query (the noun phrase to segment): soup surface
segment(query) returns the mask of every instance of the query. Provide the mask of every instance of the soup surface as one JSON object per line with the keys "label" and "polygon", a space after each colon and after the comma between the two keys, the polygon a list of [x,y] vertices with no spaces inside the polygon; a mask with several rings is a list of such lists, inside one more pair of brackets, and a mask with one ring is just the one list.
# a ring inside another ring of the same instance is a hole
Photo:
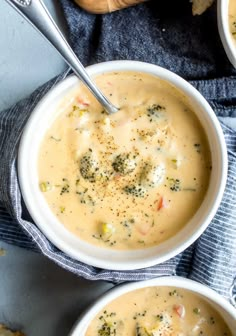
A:
{"label": "soup surface", "polygon": [[101,310],[90,324],[86,332],[85,336],[182,336],[186,335],[197,336],[230,336],[231,332],[222,318],[210,305],[200,297],[189,291],[177,288],[169,287],[149,287],[130,292],[113,301]]}
{"label": "soup surface", "polygon": [[230,30],[233,38],[236,44],[236,0],[229,0],[229,20]]}
{"label": "soup surface", "polygon": [[58,110],[58,116],[46,133],[42,143],[39,158],[39,185],[51,209],[67,229],[87,242],[100,246],[116,249],[135,249],[153,246],[162,242],[176,234],[194,214],[202,202],[208,185],[211,168],[211,160],[207,140],[203,129],[182,93],[168,83],[150,75],[130,72],[121,72],[101,75],[96,78],[97,84],[116,106],[121,108],[118,113],[109,116],[102,110],[101,106],[82,85],[64,99]]}

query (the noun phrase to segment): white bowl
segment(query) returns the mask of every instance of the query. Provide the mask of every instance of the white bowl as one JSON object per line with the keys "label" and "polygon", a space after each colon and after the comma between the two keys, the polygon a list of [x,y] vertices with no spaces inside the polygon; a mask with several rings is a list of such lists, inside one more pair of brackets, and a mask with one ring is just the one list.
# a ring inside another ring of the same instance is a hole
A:
{"label": "white bowl", "polygon": [[179,277],[162,277],[146,281],[132,283],[118,286],[110,290],[102,296],[81,316],[80,317],[74,327],[69,336],[84,336],[89,325],[95,316],[108,304],[112,301],[123,295],[127,293],[141,288],[157,286],[162,287],[168,286],[173,287],[189,290],[195,294],[199,295],[207,302],[221,315],[228,326],[232,334],[232,336],[236,336],[236,311],[230,303],[216,292],[204,285],[198,283],[192,280],[187,279]]}
{"label": "white bowl", "polygon": [[41,142],[48,128],[58,113],[56,108],[62,97],[78,85],[79,81],[76,76],[71,76],[64,80],[52,89],[39,103],[34,110],[23,132],[18,155],[18,171],[20,186],[25,203],[35,223],[53,244],[70,256],[87,264],[106,269],[121,270],[127,270],[143,268],[165,261],[181,252],[190,245],[199,237],[209,224],[216,212],[222,198],[227,176],[227,152],[223,134],[219,123],[212,109],[200,93],[184,80],[170,71],[157,66],[145,63],[132,61],[114,61],[94,65],[87,68],[89,75],[94,76],[106,72],[127,70],[148,73],[168,81],[181,90],[189,98],[189,102],[195,111],[207,134],[212,155],[213,168],[208,190],[202,205],[191,220],[177,235],[155,247],[131,251],[117,251],[96,247],[80,239],[68,231],[59,221],[51,211],[39,188],[37,165],[38,154]]}
{"label": "white bowl", "polygon": [[218,24],[218,28],[221,39],[223,45],[228,58],[234,67],[236,68],[236,45],[233,40],[230,30],[229,25],[229,21],[228,17],[229,13],[229,0],[218,0],[218,2],[217,6],[218,6],[217,10]]}

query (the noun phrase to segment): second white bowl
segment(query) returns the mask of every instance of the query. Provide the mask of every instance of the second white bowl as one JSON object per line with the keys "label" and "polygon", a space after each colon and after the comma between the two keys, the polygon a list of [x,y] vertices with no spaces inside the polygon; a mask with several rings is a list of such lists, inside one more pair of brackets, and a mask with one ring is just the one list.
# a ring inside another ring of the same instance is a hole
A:
{"label": "second white bowl", "polygon": [[230,30],[229,21],[229,1],[231,0],[218,0],[217,17],[218,15],[218,28],[221,39],[226,53],[230,61],[235,68],[236,68],[236,43],[234,43]]}
{"label": "second white bowl", "polygon": [[236,310],[222,297],[217,293],[209,288],[203,285],[191,280],[179,277],[160,277],[152,280],[132,283],[131,284],[121,285],[115,288],[110,290],[95,302],[79,319],[69,336],[84,336],[88,327],[97,314],[107,305],[119,297],[125,294],[138,289],[150,287],[167,287],[165,286],[184,289],[190,291],[204,299],[208,303],[220,314],[228,326],[231,332],[232,332],[232,336],[236,336]]}

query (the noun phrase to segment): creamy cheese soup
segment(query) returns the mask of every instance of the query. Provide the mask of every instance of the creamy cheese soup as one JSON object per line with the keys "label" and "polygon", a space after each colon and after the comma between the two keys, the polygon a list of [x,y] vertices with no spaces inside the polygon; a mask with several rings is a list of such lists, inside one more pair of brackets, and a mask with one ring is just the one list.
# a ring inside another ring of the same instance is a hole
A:
{"label": "creamy cheese soup", "polygon": [[192,217],[201,204],[207,190],[211,168],[211,160],[207,140],[203,129],[183,94],[168,83],[150,75],[130,72],[121,72],[101,75],[96,78],[97,84],[116,106],[120,106],[120,111],[109,117],[84,86],[79,87],[65,99],[58,109],[58,116],[47,131],[42,143],[39,158],[39,186],[51,209],[65,227],[83,240],[95,245],[115,249],[135,249],[153,246],[162,242],[176,234]]}
{"label": "creamy cheese soup", "polygon": [[131,292],[120,297],[103,308],[90,324],[86,332],[85,336],[182,336],[186,335],[197,336],[230,336],[231,332],[222,318],[209,304],[200,297],[189,291],[177,288],[169,287],[149,287]]}
{"label": "creamy cheese soup", "polygon": [[236,0],[230,0],[229,3],[229,20],[230,30],[233,38],[236,44]]}

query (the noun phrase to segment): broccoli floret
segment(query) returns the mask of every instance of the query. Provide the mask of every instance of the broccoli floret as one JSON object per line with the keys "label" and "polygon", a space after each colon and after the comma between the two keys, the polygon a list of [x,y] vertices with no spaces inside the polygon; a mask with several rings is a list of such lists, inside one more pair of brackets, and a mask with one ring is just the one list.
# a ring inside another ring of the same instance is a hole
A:
{"label": "broccoli floret", "polygon": [[152,118],[153,117],[158,118],[162,116],[162,113],[165,109],[165,107],[161,105],[157,104],[153,104],[153,105],[147,108],[147,113],[148,117]]}
{"label": "broccoli floret", "polygon": [[135,170],[136,165],[135,156],[133,156],[129,153],[125,153],[127,154],[121,154],[116,157],[112,164],[113,169],[117,172],[123,175],[126,175],[130,173]]}
{"label": "broccoli floret", "polygon": [[149,336],[153,335],[151,334],[147,331],[145,327],[144,327],[139,324],[137,324],[136,327],[136,336]]}
{"label": "broccoli floret", "polygon": [[156,187],[161,184],[164,178],[165,174],[165,168],[164,164],[160,164],[157,166],[153,165],[148,163],[149,164],[146,164],[143,170],[141,177],[141,182],[144,186],[149,187]]}
{"label": "broccoli floret", "polygon": [[178,192],[182,190],[181,185],[181,181],[179,179],[169,178],[167,176],[168,183],[169,181],[169,186],[171,191]]}
{"label": "broccoli floret", "polygon": [[99,172],[98,162],[96,161],[92,152],[92,150],[89,150],[80,160],[80,172],[83,178],[91,182],[95,182]]}
{"label": "broccoli floret", "polygon": [[132,195],[136,197],[144,197],[147,191],[146,190],[143,186],[139,185],[131,185],[129,186],[125,186],[123,190],[128,194]]}

